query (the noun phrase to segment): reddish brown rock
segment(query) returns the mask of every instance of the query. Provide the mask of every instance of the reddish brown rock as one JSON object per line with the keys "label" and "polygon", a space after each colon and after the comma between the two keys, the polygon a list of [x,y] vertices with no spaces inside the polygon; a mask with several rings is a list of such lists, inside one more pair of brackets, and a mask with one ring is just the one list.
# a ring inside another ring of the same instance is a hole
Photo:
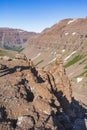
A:
{"label": "reddish brown rock", "polygon": [[[70,83],[66,75],[65,70],[63,66],[61,57],[57,58],[56,63],[52,66],[51,71],[46,72],[31,65],[29,65],[29,63],[26,59],[24,55],[21,54],[17,56],[20,57],[10,61],[6,61],[0,60],[0,65],[3,65],[2,64],[8,68],[4,69],[0,69],[0,119],[1,123],[0,125],[0,129],[3,130],[7,129],[11,130],[15,129],[16,130],[30,130],[28,129],[43,130],[50,129],[54,130],[58,129],[59,130],[69,130],[73,129],[74,124],[76,119],[85,117],[84,112],[81,113],[83,114],[79,114],[80,109],[84,109],[78,105],[74,99],[72,99],[72,93]],[[80,117],[77,116],[80,115]]]}
{"label": "reddish brown rock", "polygon": [[66,75],[65,68],[64,70],[63,63],[61,55],[59,55],[56,60],[54,66],[53,64],[53,68],[52,66],[50,70],[54,77],[57,91],[61,91],[62,92],[62,96],[65,96],[70,103],[71,103],[72,99],[72,94],[71,85],[69,80],[67,76]]}

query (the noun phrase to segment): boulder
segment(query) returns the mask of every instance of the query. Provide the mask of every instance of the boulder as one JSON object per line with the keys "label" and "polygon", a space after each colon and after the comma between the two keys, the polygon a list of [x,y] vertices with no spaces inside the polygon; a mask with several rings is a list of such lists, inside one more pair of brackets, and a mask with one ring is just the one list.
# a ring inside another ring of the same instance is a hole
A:
{"label": "boulder", "polygon": [[11,58],[7,56],[3,56],[3,60],[7,61],[11,61],[12,59]]}
{"label": "boulder", "polygon": [[17,55],[16,53],[15,59],[19,59],[27,61],[27,59],[26,55],[22,53],[18,53]]}

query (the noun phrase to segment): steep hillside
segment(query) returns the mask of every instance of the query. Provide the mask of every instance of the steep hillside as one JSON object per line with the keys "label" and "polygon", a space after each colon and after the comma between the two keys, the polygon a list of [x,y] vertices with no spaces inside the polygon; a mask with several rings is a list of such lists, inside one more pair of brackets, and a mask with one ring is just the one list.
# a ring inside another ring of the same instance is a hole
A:
{"label": "steep hillside", "polygon": [[35,46],[38,48],[39,47],[43,47],[41,48],[46,47],[47,49],[47,47],[56,49],[56,51],[59,50],[57,51],[61,50],[61,51],[65,50],[69,52],[71,51],[78,50],[82,50],[86,51],[87,48],[85,48],[87,44],[87,18],[81,18],[77,19],[66,19],[61,21],[50,28],[48,29],[36,38],[31,39],[29,42],[29,46],[33,44]]}
{"label": "steep hillside", "polygon": [[[87,60],[87,18],[80,18],[78,19],[66,19],[61,21],[50,28],[46,29],[45,32],[43,32],[38,36],[36,38],[32,38],[28,43],[27,47],[23,52],[29,57],[27,58],[32,58],[36,64],[37,64],[42,67],[42,66],[46,68],[48,66],[54,61],[58,54],[62,54],[64,61],[65,66],[68,68],[69,67],[74,64],[67,65],[65,64],[68,64],[69,60],[71,60],[76,57],[77,57],[75,63],[80,62],[82,59],[83,63],[79,65],[83,65],[83,69],[84,68]],[[78,61],[78,56],[79,58],[81,55],[81,57]]]}
{"label": "steep hillside", "polygon": [[6,28],[0,28],[0,47],[10,50],[11,49],[17,51],[21,51],[23,48],[24,43],[28,42],[26,41],[29,40],[33,37],[37,35],[37,34],[33,32],[29,32],[22,30],[18,29]]}
{"label": "steep hillside", "polygon": [[[65,58],[71,54],[78,53],[86,54],[87,52],[87,18],[82,18],[84,19],[78,18],[80,19],[66,19],[61,21],[50,28],[41,33],[40,35],[35,38],[32,38],[28,43],[27,47],[24,51],[25,54],[30,58],[32,58],[38,60],[39,57],[39,60],[43,60],[44,61],[42,65],[44,66],[45,65],[49,64],[55,57],[58,53],[61,53],[63,56]],[[31,53],[34,52],[33,54]],[[68,57],[67,59],[69,59]]]}

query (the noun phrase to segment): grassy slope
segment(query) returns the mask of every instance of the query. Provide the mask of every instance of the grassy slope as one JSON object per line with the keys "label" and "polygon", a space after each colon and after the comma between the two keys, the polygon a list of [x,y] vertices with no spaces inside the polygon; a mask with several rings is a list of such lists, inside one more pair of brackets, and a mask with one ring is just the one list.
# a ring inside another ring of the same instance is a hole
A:
{"label": "grassy slope", "polygon": [[66,68],[76,63],[85,57],[84,55],[78,55],[76,56],[65,65]]}
{"label": "grassy slope", "polygon": [[0,48],[0,56],[5,56],[14,57],[14,55],[18,52],[14,51],[8,50]]}
{"label": "grassy slope", "polygon": [[3,48],[7,50],[10,50],[19,52],[23,51],[24,48],[21,46],[15,47],[17,46],[11,47],[10,47],[6,45],[4,45]]}
{"label": "grassy slope", "polygon": [[[64,68],[67,68],[74,65],[74,64],[78,64],[78,68],[80,65],[83,65],[83,72],[79,73],[81,74],[76,76],[76,77],[85,76],[87,76],[87,55],[85,54],[76,54],[73,58],[68,61],[64,66],[66,67]],[[76,69],[77,69],[77,68],[76,67]]]}

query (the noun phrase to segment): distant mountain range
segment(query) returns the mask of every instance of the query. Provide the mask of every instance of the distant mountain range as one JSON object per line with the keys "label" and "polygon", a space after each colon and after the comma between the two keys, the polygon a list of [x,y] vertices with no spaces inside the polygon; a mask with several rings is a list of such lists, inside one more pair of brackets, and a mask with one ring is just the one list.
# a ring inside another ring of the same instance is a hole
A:
{"label": "distant mountain range", "polygon": [[7,49],[10,49],[20,51],[23,49],[24,43],[28,42],[26,41],[29,40],[33,37],[37,35],[38,34],[34,32],[30,32],[19,29],[5,28],[0,28],[0,47]]}

